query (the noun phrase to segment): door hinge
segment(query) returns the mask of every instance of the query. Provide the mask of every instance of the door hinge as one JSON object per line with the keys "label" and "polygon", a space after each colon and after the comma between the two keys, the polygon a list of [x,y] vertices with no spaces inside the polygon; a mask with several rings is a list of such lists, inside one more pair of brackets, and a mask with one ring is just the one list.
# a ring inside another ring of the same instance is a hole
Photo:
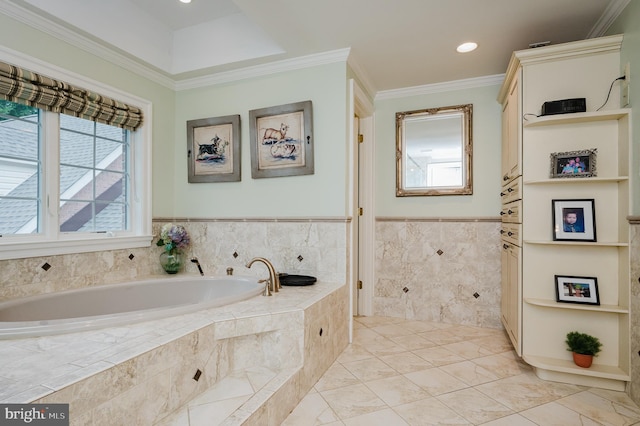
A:
{"label": "door hinge", "polygon": [[363,284],[361,280],[358,280],[357,287],[358,289],[362,289],[363,288]]}
{"label": "door hinge", "polygon": [[363,143],[364,141],[364,139],[363,134],[358,134],[358,141],[359,143]]}
{"label": "door hinge", "polygon": [[363,209],[361,206],[358,211],[360,217],[361,216],[363,215]]}

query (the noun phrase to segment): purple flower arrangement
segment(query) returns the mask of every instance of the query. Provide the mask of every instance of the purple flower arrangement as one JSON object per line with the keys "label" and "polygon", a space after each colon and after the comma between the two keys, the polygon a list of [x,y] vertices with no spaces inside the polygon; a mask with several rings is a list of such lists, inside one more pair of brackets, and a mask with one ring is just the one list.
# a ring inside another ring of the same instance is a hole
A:
{"label": "purple flower arrangement", "polygon": [[166,251],[173,253],[178,249],[186,248],[190,243],[190,239],[186,229],[182,226],[169,223],[162,227],[159,239],[157,242],[157,246],[163,246]]}

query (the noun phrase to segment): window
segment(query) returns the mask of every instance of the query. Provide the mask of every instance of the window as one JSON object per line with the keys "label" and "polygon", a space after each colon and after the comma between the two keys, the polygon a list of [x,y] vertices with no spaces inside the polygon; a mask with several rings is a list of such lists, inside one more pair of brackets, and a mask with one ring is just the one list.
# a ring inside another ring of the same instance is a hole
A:
{"label": "window", "polygon": [[[151,239],[150,190],[150,144],[145,126],[132,130],[22,104],[0,99],[0,259],[7,259],[149,246]],[[118,99],[145,106],[146,118],[150,118],[150,105],[142,100],[118,93]]]}

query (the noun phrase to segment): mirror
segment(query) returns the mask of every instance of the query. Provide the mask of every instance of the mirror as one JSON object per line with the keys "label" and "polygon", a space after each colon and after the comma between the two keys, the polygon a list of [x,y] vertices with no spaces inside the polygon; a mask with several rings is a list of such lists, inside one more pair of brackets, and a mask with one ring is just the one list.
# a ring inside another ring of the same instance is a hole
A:
{"label": "mirror", "polygon": [[443,107],[396,113],[396,161],[397,165],[396,188],[396,196],[466,195],[472,195],[472,104]]}

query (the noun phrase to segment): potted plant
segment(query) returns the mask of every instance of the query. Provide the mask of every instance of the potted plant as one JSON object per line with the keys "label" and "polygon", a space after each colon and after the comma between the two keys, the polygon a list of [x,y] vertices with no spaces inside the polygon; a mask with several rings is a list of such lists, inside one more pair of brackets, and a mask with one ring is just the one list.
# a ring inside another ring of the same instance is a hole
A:
{"label": "potted plant", "polygon": [[567,333],[566,342],[568,348],[573,354],[574,363],[579,366],[584,368],[588,368],[591,366],[593,359],[600,351],[602,345],[598,338],[587,334],[574,331]]}

